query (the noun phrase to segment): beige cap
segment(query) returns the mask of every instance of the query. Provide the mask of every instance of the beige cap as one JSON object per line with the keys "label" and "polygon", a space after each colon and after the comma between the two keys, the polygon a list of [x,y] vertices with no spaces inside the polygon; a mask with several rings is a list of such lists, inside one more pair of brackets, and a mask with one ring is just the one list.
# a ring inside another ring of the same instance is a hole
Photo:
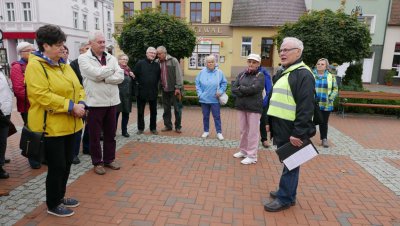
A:
{"label": "beige cap", "polygon": [[261,62],[261,57],[257,54],[252,54],[254,53],[250,54],[249,54],[247,58],[247,60],[251,59],[257,61],[257,62]]}
{"label": "beige cap", "polygon": [[20,42],[17,46],[17,53],[19,53],[24,49],[28,47],[33,47],[33,45],[31,43],[27,42]]}

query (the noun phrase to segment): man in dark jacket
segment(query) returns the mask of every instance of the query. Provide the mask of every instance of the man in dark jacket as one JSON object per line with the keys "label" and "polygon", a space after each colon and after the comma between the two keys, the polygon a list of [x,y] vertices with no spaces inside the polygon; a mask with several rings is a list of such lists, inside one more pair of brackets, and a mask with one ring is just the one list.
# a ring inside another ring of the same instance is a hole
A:
{"label": "man in dark jacket", "polygon": [[154,61],[156,56],[156,49],[153,47],[148,47],[146,54],[146,59],[143,59],[137,62],[134,69],[134,73],[136,77],[138,85],[137,109],[138,119],[138,135],[143,133],[145,125],[144,120],[144,110],[147,101],[149,103],[150,111],[150,131],[155,135],[159,134],[156,129],[157,107],[158,85],[159,85],[161,69],[158,63]]}
{"label": "man in dark jacket", "polygon": [[170,56],[164,46],[158,46],[157,49],[157,54],[158,58],[156,61],[160,63],[161,73],[161,78],[162,98],[164,111],[163,116],[164,124],[165,126],[162,130],[163,132],[172,130],[172,124],[171,105],[173,104],[174,108],[175,122],[175,130],[177,133],[181,133],[181,124],[182,110],[178,103],[178,99],[181,95],[181,89],[183,85],[183,75],[180,66],[179,61],[174,57]]}
{"label": "man in dark jacket", "polygon": [[[314,109],[314,89],[315,83],[314,78],[310,70],[302,61],[301,57],[303,49],[303,43],[297,38],[288,37],[284,39],[279,51],[281,61],[284,71],[273,78],[274,84],[270,101],[268,113],[274,143],[279,147],[289,142],[295,146],[301,146],[304,140],[309,138],[315,135],[316,130],[312,120]],[[276,212],[286,209],[295,204],[299,175],[299,167],[289,171],[285,165],[281,176],[278,190],[270,192],[273,201],[264,205],[264,209],[269,212]]]}

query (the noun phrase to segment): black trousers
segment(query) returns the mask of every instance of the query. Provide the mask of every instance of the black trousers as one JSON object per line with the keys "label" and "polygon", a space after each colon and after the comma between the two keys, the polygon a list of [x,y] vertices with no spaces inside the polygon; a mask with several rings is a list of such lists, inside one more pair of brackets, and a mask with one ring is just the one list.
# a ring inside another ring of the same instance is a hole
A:
{"label": "black trousers", "polygon": [[45,158],[47,161],[48,166],[48,170],[46,180],[46,204],[49,209],[53,209],[59,205],[66,192],[66,187],[68,179],[70,172],[71,164],[72,164],[74,143],[76,135],[71,133],[70,135],[54,137],[45,137]]}
{"label": "black trousers", "polygon": [[144,116],[144,114],[145,106],[147,102],[149,103],[150,111],[150,130],[156,130],[157,110],[157,99],[153,100],[147,100],[143,99],[140,97],[138,97],[137,102],[137,106],[138,126],[138,130],[143,131],[145,127]]}
{"label": "black trousers", "polygon": [[267,121],[266,117],[268,109],[268,105],[267,107],[263,107],[263,111],[261,115],[260,122],[260,130],[261,142],[267,141],[268,140],[267,135],[266,127]]}
{"label": "black trousers", "polygon": [[321,111],[323,118],[323,124],[322,122],[319,126],[320,134],[320,138],[321,140],[326,139],[327,139],[328,129],[328,124],[330,113],[330,111],[322,111],[321,109]]}
{"label": "black trousers", "polygon": [[[5,127],[0,127],[0,166],[3,166],[5,162],[5,154],[7,146],[7,142],[8,136],[9,126],[3,126]],[[10,119],[11,116],[9,115],[4,116],[9,119]]]}
{"label": "black trousers", "polygon": [[175,129],[181,129],[181,118],[182,112],[178,112],[182,110],[180,109],[179,109],[176,96],[174,95],[175,91],[166,92],[162,91],[162,99],[164,111],[163,116],[164,123],[165,127],[172,129],[172,122],[171,105],[175,106],[174,107],[175,125]]}

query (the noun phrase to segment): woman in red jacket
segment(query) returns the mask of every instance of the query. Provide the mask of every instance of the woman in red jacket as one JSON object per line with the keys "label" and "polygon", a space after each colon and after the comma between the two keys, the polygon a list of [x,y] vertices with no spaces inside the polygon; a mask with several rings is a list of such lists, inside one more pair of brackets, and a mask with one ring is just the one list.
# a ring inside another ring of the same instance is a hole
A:
{"label": "woman in red jacket", "polygon": [[[27,116],[30,105],[28,100],[27,100],[25,92],[26,92],[24,75],[26,67],[30,53],[35,50],[32,44],[27,42],[20,42],[17,46],[17,51],[20,56],[20,60],[16,61],[11,64],[11,71],[10,76],[12,83],[14,94],[17,100],[17,109],[20,113],[25,126],[27,122]],[[29,163],[32,169],[39,169],[41,166],[40,162],[37,162],[33,160],[29,159]]]}

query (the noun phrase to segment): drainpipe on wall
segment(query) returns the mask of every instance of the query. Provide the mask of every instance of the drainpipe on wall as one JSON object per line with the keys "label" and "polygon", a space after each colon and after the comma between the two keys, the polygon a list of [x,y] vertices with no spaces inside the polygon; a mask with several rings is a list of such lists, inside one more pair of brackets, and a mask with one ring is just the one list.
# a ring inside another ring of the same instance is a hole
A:
{"label": "drainpipe on wall", "polygon": [[[386,20],[386,24],[384,32],[383,41],[383,48],[384,46],[385,48],[386,34],[389,20],[388,22],[388,20],[391,6],[393,1],[389,0],[387,11],[386,16],[387,14]],[[379,71],[377,84],[379,84],[379,77],[381,76],[379,76],[382,69],[381,67],[382,65],[382,58],[379,64]],[[383,54],[384,48],[382,50],[382,56]]]}

